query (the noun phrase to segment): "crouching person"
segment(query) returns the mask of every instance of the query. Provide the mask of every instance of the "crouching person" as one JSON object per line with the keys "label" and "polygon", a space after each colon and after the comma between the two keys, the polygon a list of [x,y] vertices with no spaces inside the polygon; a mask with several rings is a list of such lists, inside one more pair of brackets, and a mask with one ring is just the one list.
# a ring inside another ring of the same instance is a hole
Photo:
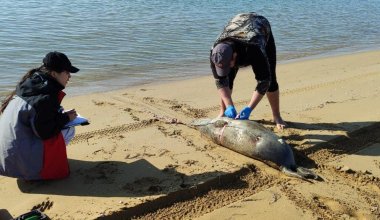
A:
{"label": "crouching person", "polygon": [[72,74],[80,70],[73,66],[65,54],[55,51],[47,54],[43,60],[43,64],[39,67],[28,71],[17,85],[15,90],[5,99],[1,106],[0,113],[0,175],[29,180],[42,180],[66,178],[69,174],[69,166],[66,151],[66,146],[74,136],[74,127],[70,128],[65,128],[65,124],[76,118],[77,114],[75,110],[64,111],[61,105],[61,101],[66,94],[62,91],[66,86]]}

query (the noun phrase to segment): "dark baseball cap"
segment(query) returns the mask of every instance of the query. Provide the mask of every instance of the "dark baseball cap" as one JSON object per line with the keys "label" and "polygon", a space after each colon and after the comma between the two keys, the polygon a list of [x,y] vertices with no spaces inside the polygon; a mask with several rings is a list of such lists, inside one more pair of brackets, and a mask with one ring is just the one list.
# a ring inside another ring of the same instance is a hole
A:
{"label": "dark baseball cap", "polygon": [[216,71],[219,76],[226,76],[229,74],[231,67],[230,68],[230,63],[232,59],[233,51],[232,46],[226,43],[219,43],[213,48],[211,58],[212,61],[215,65]]}
{"label": "dark baseball cap", "polygon": [[49,52],[43,59],[43,64],[47,69],[52,70],[58,72],[67,71],[71,73],[75,73],[79,71],[79,69],[73,66],[72,65],[70,61],[66,55],[60,52],[55,51],[53,52]]}

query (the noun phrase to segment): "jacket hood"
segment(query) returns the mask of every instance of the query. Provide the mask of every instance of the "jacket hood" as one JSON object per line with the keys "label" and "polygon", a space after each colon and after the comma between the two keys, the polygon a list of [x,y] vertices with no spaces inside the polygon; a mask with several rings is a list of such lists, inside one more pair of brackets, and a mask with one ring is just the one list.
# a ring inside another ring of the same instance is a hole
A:
{"label": "jacket hood", "polygon": [[57,93],[65,88],[52,77],[46,74],[38,72],[37,72],[32,75],[32,76],[28,78],[22,83],[18,85],[17,84],[16,93],[17,95],[22,97],[26,97],[33,96],[41,94],[52,94]]}

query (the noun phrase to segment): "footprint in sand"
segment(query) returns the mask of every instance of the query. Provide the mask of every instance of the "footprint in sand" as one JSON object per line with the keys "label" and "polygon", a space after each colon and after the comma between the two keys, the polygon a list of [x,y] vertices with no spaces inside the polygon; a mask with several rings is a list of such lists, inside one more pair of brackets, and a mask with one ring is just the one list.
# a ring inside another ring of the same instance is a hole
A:
{"label": "footprint in sand", "polygon": [[163,190],[163,187],[159,184],[161,184],[161,180],[157,178],[153,177],[144,177],[134,181],[133,183],[129,183],[125,184],[122,188],[127,191],[132,192],[139,193],[144,192],[157,193]]}
{"label": "footprint in sand", "polygon": [[187,160],[183,162],[185,163],[183,164],[185,164],[189,166],[194,165],[198,163],[198,161],[194,160]]}
{"label": "footprint in sand", "polygon": [[92,100],[92,101],[95,105],[100,106],[111,105],[111,106],[116,104],[114,103],[104,101],[100,101]]}
{"label": "footprint in sand", "polygon": [[351,208],[344,204],[340,201],[331,198],[325,197],[321,197],[315,196],[314,195],[313,200],[318,203],[320,207],[324,207],[327,208],[337,214],[341,215],[345,214],[349,216],[352,216],[354,212]]}

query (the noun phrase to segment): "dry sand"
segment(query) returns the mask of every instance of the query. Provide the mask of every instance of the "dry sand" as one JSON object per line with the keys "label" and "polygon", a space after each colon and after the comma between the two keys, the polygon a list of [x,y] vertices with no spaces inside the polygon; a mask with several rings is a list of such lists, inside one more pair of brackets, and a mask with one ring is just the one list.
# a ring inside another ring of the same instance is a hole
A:
{"label": "dry sand", "polygon": [[[214,144],[186,125],[193,119],[205,117],[214,118],[219,110],[219,98],[211,76],[163,84],[144,85],[117,91],[66,98],[63,104],[66,108],[74,108],[82,115],[90,119],[91,125],[77,127],[77,135],[68,148],[71,176],[63,180],[47,182],[27,183],[12,178],[0,177],[0,208],[7,209],[14,217],[38,207],[52,219],[128,219],[132,218],[151,219],[380,219],[380,50],[343,56],[316,59],[278,65],[278,77],[281,93],[281,105],[283,118],[289,123],[289,127],[283,131],[276,130],[271,122],[271,114],[267,99],[263,99],[251,117],[285,139],[292,147],[298,164],[312,169],[321,176],[323,180],[309,182],[286,176],[279,171],[261,162],[246,157]],[[237,78],[233,96],[238,110],[246,105],[256,84],[250,69],[242,69]]]}

